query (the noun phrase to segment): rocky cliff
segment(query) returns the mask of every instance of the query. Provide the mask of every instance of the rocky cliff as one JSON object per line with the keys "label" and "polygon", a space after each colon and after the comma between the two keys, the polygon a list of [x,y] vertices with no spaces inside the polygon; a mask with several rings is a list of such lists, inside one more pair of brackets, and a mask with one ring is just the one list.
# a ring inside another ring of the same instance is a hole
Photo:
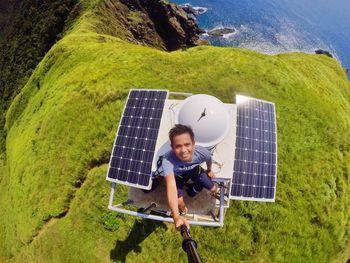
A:
{"label": "rocky cliff", "polygon": [[193,15],[189,15],[179,6],[160,0],[105,0],[99,4],[96,13],[102,22],[101,26],[96,30],[100,33],[103,33],[119,37],[132,42],[173,51],[182,48],[195,46],[201,43],[198,35],[203,32],[198,26]]}
{"label": "rocky cliff", "polygon": [[[74,0],[54,1],[44,1],[40,2],[32,0],[7,0],[0,3],[0,106],[0,149],[4,144],[4,116],[7,109],[14,96],[18,94],[34,69],[46,53],[64,33],[65,29],[69,29],[69,23],[79,16],[83,8],[83,2]],[[92,12],[97,16],[99,23],[96,23],[94,30],[98,33],[115,36],[126,41],[171,51],[181,48],[195,46],[200,42],[198,35],[201,31],[192,16],[188,15],[181,7],[161,0],[104,0],[98,2]]]}

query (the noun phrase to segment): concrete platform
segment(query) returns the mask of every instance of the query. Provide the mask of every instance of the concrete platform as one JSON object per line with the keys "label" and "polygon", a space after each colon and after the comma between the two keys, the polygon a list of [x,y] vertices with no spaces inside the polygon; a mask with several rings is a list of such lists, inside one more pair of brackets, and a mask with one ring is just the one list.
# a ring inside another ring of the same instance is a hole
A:
{"label": "concrete platform", "polygon": [[[133,205],[139,208],[145,208],[149,206],[153,201],[157,206],[156,210],[160,210],[167,211],[169,210],[167,203],[165,181],[163,178],[160,183],[156,189],[150,193],[145,193],[141,190],[136,188],[130,187],[128,195],[129,200],[133,200]],[[194,197],[189,197],[185,191],[184,200],[188,209],[188,214],[205,215],[211,215],[211,213],[216,214],[217,212],[216,203],[216,199],[210,195],[208,190],[204,189]]]}

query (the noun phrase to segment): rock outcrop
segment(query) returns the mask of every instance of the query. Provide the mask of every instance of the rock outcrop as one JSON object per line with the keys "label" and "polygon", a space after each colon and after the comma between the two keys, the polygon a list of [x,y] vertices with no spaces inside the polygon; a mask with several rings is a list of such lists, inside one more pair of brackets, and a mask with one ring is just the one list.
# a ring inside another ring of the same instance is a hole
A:
{"label": "rock outcrop", "polygon": [[320,49],[315,50],[315,53],[318,54],[322,54],[327,56],[333,58],[333,55],[328,51]]}
{"label": "rock outcrop", "polygon": [[207,32],[208,35],[216,37],[222,37],[226,34],[234,33],[235,31],[235,29],[231,28],[222,28],[220,29],[214,29]]}
{"label": "rock outcrop", "polygon": [[186,13],[191,14],[195,16],[203,14],[207,11],[207,8],[203,7],[194,7],[188,3],[184,3],[186,4],[179,5]]}

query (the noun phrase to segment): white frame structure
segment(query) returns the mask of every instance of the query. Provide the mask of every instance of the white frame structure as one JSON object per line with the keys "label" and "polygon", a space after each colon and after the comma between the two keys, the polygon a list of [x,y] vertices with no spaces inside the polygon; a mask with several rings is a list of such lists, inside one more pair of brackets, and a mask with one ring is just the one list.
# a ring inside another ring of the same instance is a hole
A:
{"label": "white frame structure", "polygon": [[[216,198],[215,209],[216,216],[212,210],[208,215],[192,214],[186,216],[188,223],[192,225],[216,227],[222,227],[224,223],[225,210],[229,207],[230,200],[236,200],[273,202],[275,200],[248,199],[231,196],[231,183],[233,172],[233,166],[235,158],[236,139],[236,123],[237,109],[236,104],[224,104],[230,113],[232,126],[228,136],[212,150],[213,156],[213,163],[217,163],[218,168],[220,166],[220,174],[214,180],[220,190]],[[120,213],[141,218],[173,223],[174,221],[170,215],[170,211],[165,211],[160,209],[161,205],[157,208],[156,202],[151,202],[147,208],[142,208],[137,211],[129,210],[126,206],[134,203],[136,201],[129,199],[122,203],[114,204],[114,200],[117,188],[117,184],[124,185],[141,189],[145,188],[138,185],[133,185],[128,183],[109,180],[107,174],[107,180],[111,182],[111,186],[108,209]],[[169,113],[171,109],[174,114],[174,109],[171,105],[178,105],[180,101],[176,100],[170,100],[168,96],[178,96],[189,97],[193,95],[192,93],[171,92],[167,91],[166,103],[164,105],[162,118],[159,129],[163,131],[158,137],[154,156],[153,157],[152,171],[155,171],[158,154],[159,154],[167,139],[167,131],[174,125],[174,115]],[[276,129],[276,172],[277,173],[277,127]],[[275,192],[276,190],[277,178],[276,174],[275,186]],[[150,209],[157,214],[149,213]],[[271,103],[271,102],[260,100],[264,102]],[[136,204],[134,208],[139,208]],[[222,164],[225,168],[221,169]],[[276,122],[276,113],[275,115],[275,124]],[[166,106],[168,106],[168,113],[167,111]],[[250,99],[258,99],[247,97]],[[112,154],[114,149],[113,144]]]}
{"label": "white frame structure", "polygon": [[[111,188],[108,208],[113,211],[129,215],[146,219],[150,219],[158,221],[169,222],[174,223],[173,219],[169,216],[162,216],[154,215],[142,212],[137,212],[126,209],[122,207],[128,204],[132,204],[132,200],[127,200],[126,202],[113,205],[116,187],[117,183],[113,182]],[[220,186],[220,200],[219,213],[218,220],[213,219],[212,221],[204,220],[187,220],[189,224],[201,226],[222,227],[224,220],[224,211],[225,205],[224,194],[225,188]]]}

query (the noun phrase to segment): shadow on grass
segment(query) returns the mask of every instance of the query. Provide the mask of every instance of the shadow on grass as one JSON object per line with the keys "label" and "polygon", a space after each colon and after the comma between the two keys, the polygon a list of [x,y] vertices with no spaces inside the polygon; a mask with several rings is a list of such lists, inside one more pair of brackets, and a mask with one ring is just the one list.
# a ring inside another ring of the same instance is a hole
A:
{"label": "shadow on grass", "polygon": [[139,245],[142,241],[146,239],[149,235],[159,227],[166,228],[166,226],[164,223],[151,220],[143,219],[145,220],[137,220],[134,224],[132,229],[128,237],[123,241],[117,240],[115,247],[110,253],[110,258],[114,261],[118,261],[125,262],[127,256],[131,251],[135,251],[136,253],[140,253],[142,249]]}

